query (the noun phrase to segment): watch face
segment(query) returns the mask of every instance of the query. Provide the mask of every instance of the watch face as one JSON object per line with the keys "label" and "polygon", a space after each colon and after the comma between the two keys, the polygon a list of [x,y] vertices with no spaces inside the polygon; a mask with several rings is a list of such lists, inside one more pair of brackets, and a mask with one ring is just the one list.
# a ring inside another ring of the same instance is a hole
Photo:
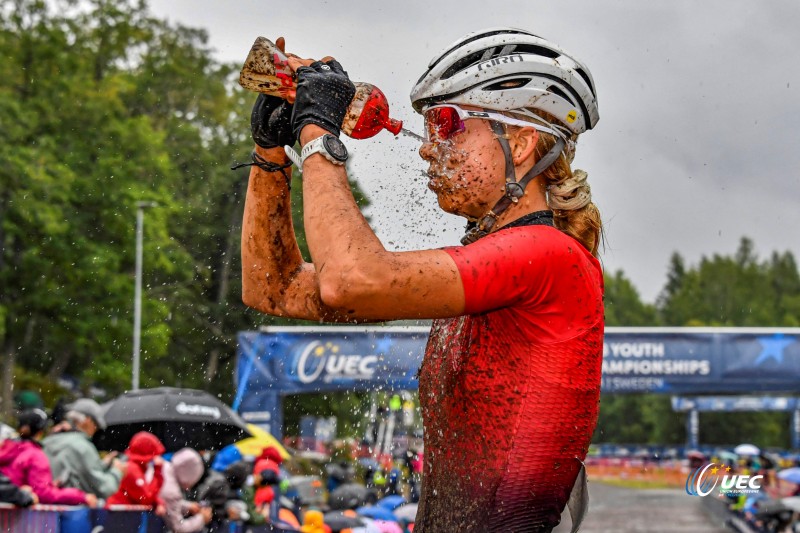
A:
{"label": "watch face", "polygon": [[326,150],[334,159],[343,162],[347,160],[348,154],[346,147],[338,138],[330,134],[326,134],[323,138],[323,143]]}

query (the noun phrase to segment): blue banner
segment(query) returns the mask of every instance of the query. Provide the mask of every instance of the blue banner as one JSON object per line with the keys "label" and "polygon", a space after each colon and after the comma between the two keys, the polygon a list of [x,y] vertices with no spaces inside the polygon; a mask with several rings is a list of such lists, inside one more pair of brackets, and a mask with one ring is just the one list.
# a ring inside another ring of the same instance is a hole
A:
{"label": "blue banner", "polygon": [[[259,424],[279,436],[281,425],[281,397],[288,394],[311,392],[388,389],[417,389],[416,376],[427,342],[428,328],[369,327],[316,327],[271,328],[264,331],[240,333],[236,375],[237,393],[234,405],[248,421]],[[800,329],[678,328],[607,328],[605,335],[602,392],[625,393],[654,392],[676,394],[792,393],[800,392]]]}
{"label": "blue banner", "polygon": [[632,328],[609,328],[605,334],[602,389],[607,392],[722,393],[793,392],[800,390],[800,335],[796,329],[778,330],[771,329],[751,330],[732,328],[709,329],[703,328],[669,328],[638,331]]}

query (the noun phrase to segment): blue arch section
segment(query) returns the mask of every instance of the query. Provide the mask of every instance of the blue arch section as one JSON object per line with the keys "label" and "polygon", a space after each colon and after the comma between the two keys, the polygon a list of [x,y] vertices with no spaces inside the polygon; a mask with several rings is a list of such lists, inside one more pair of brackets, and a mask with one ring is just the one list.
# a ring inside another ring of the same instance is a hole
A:
{"label": "blue arch section", "polygon": [[[237,393],[233,404],[245,419],[263,426],[278,436],[282,433],[281,398],[288,394],[331,391],[395,389],[417,389],[416,376],[427,340],[428,328],[410,327],[321,327],[268,328],[261,331],[240,333],[235,380]],[[607,328],[605,336],[602,388],[604,392],[625,393],[646,392],[675,394],[800,393],[800,328]]]}

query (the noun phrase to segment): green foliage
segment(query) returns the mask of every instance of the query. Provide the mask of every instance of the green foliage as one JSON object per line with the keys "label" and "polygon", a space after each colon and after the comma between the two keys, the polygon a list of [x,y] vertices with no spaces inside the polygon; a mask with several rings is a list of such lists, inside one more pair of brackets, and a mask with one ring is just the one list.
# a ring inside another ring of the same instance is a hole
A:
{"label": "green foliage", "polygon": [[606,326],[654,326],[658,325],[655,306],[643,303],[637,291],[631,282],[624,275],[620,269],[613,276],[605,275],[604,285],[605,289],[604,293],[605,319]]}
{"label": "green foliage", "polygon": [[[141,386],[176,385],[209,389],[230,399],[237,332],[270,322],[268,318],[245,309],[241,302],[240,229],[248,170],[229,171],[231,161],[247,159],[252,148],[249,132],[249,111],[255,96],[237,86],[238,65],[221,64],[213,59],[205,31],[154,19],[143,1],[14,0],[0,3],[0,232],[0,352],[13,355],[24,369],[52,380],[64,373],[77,377],[83,385],[100,384],[114,394],[129,386],[131,373],[136,203],[147,200],[158,205],[145,213]],[[293,194],[300,209],[300,182],[296,179]],[[353,182],[355,196],[364,197]],[[301,245],[306,241],[299,224]]]}
{"label": "green foliage", "polygon": [[670,397],[665,395],[639,394],[603,394],[600,403],[600,415],[593,439],[596,442],[656,444],[672,443],[676,444],[685,442],[685,427],[684,414],[672,412]]}
{"label": "green foliage", "polygon": [[15,382],[17,386],[17,391],[22,391],[26,390],[35,391],[38,393],[45,405],[52,406],[61,398],[66,394],[66,391],[54,381],[36,372],[27,370],[21,367],[15,367]]}
{"label": "green foliage", "polygon": [[776,326],[796,326],[800,321],[800,309],[797,304],[800,297],[800,277],[795,260],[790,252],[774,253],[769,261],[759,261],[752,240],[743,238],[737,251],[733,256],[714,255],[710,258],[703,257],[698,266],[685,270],[683,261],[677,253],[673,255],[667,284],[660,298],[660,311],[664,325],[681,326],[749,326],[753,327]]}

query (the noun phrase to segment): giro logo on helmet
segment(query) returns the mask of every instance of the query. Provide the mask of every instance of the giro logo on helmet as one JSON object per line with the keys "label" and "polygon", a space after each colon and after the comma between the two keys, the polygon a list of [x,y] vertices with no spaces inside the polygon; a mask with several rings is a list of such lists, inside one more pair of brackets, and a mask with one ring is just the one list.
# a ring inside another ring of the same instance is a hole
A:
{"label": "giro logo on helmet", "polygon": [[577,113],[574,109],[566,115],[566,119],[569,124],[574,123],[577,118]]}
{"label": "giro logo on helmet", "polygon": [[524,59],[522,55],[514,55],[510,56],[505,56],[492,59],[478,64],[478,71],[482,71],[486,68],[500,64],[505,64],[512,63],[516,61],[522,62]]}

